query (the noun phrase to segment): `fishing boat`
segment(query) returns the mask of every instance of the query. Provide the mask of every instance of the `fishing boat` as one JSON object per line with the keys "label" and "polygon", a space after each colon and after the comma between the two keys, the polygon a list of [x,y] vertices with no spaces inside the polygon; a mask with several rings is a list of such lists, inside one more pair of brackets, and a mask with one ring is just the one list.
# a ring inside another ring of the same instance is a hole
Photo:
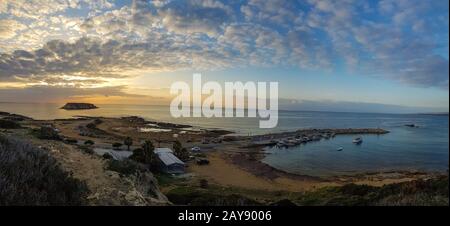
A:
{"label": "fishing boat", "polygon": [[355,144],[361,144],[363,140],[362,139],[361,137],[358,137],[354,138],[352,142]]}
{"label": "fishing boat", "polygon": [[282,148],[283,147],[287,147],[287,144],[283,141],[278,141],[277,145],[276,143],[277,147]]}

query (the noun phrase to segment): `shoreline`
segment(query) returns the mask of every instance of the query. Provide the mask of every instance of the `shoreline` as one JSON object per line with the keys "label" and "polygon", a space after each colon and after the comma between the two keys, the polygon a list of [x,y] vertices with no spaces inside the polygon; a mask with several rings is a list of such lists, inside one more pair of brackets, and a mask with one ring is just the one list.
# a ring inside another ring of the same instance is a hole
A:
{"label": "shoreline", "polygon": [[[189,172],[194,173],[196,178],[207,178],[213,183],[225,186],[234,186],[251,189],[299,191],[304,191],[326,186],[339,186],[348,183],[354,183],[380,186],[386,184],[428,178],[439,173],[434,173],[414,171],[367,172],[360,171],[354,174],[322,177],[296,174],[283,171],[260,161],[265,155],[261,147],[267,146],[266,140],[281,139],[294,136],[313,136],[327,133],[333,133],[337,135],[352,134],[385,134],[389,131],[378,128],[311,129],[302,129],[288,132],[272,133],[262,135],[246,136],[234,135],[232,131],[202,128],[196,129],[191,125],[184,125],[143,119],[137,116],[117,117],[83,116],[66,119],[42,120],[35,120],[23,115],[20,123],[28,126],[24,128],[36,128],[42,125],[50,124],[59,130],[64,137],[81,141],[89,139],[95,141],[97,147],[111,147],[112,143],[120,141],[126,136],[130,136],[138,144],[146,139],[151,138],[155,145],[166,147],[171,145],[174,140],[180,140],[185,147],[198,146],[205,150],[201,152],[211,161],[210,165],[198,166],[193,162],[187,162]],[[220,143],[213,143],[203,144],[205,137],[212,140],[226,137],[230,140],[223,139]],[[165,132],[141,132],[139,128],[145,128],[169,130]],[[97,120],[102,121],[93,128],[89,128],[89,124]],[[15,114],[8,114],[18,118],[22,116]],[[0,118],[9,115],[3,112]]]}

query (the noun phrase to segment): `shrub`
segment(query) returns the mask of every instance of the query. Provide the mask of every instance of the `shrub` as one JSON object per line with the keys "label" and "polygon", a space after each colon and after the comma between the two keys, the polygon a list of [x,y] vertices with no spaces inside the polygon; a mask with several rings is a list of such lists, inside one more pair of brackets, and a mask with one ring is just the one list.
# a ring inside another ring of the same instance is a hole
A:
{"label": "shrub", "polygon": [[34,131],[35,134],[37,138],[41,139],[54,140],[61,140],[61,138],[58,133],[53,127],[49,126],[43,126],[38,130]]}
{"label": "shrub", "polygon": [[85,153],[88,154],[92,155],[93,153],[94,155],[94,152],[92,148],[88,146],[79,146],[79,149]]}
{"label": "shrub", "polygon": [[96,124],[94,123],[88,123],[86,126],[86,128],[93,129],[97,128],[96,127]]}
{"label": "shrub", "polygon": [[68,138],[64,140],[66,141],[65,142],[69,144],[77,144],[78,142],[76,139]]}
{"label": "shrub", "polygon": [[96,125],[101,124],[103,121],[102,120],[97,118],[98,119],[95,119],[93,123]]}
{"label": "shrub", "polygon": [[113,159],[113,156],[112,155],[108,153],[105,153],[101,156],[105,159]]}
{"label": "shrub", "polygon": [[122,147],[122,143],[121,143],[116,142],[112,144],[112,147],[115,149],[120,149]]}
{"label": "shrub", "polygon": [[209,185],[207,180],[205,179],[201,179],[199,182],[200,188],[206,189],[207,187],[208,189],[208,185]]}
{"label": "shrub", "polygon": [[166,195],[169,200],[173,203],[177,205],[207,206],[257,206],[262,204],[254,200],[238,194],[226,194],[222,192],[206,191],[189,187],[178,187],[169,191]]}
{"label": "shrub", "polygon": [[63,171],[57,161],[45,151],[22,141],[8,137],[0,136],[0,205],[81,205],[85,204],[85,198],[88,190],[86,184],[74,178],[68,173]]}
{"label": "shrub", "polygon": [[95,144],[95,142],[91,140],[87,140],[83,143],[86,145],[90,145],[90,146]]}
{"label": "shrub", "polygon": [[20,124],[14,121],[4,119],[0,119],[0,128],[7,129],[16,129],[21,127]]}
{"label": "shrub", "polygon": [[135,173],[142,169],[141,168],[138,164],[132,161],[128,160],[121,161],[115,160],[110,160],[108,163],[107,169],[113,171],[117,172],[123,175],[130,175],[137,174]]}

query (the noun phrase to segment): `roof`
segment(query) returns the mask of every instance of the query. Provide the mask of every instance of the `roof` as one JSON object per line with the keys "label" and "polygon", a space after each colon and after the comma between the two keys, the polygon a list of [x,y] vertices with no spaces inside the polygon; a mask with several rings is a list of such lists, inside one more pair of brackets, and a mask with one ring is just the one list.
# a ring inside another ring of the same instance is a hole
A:
{"label": "roof", "polygon": [[173,151],[169,148],[155,148],[154,151],[155,154],[162,153],[173,153]]}
{"label": "roof", "polygon": [[94,152],[99,155],[103,155],[106,153],[110,154],[113,158],[113,159],[118,160],[123,160],[129,157],[133,154],[131,151],[117,151],[109,149],[98,148],[94,148]]}
{"label": "roof", "polygon": [[156,148],[154,151],[158,156],[161,161],[167,166],[174,164],[179,164],[184,165],[184,162],[183,162],[174,155],[172,154],[172,150],[168,148]]}

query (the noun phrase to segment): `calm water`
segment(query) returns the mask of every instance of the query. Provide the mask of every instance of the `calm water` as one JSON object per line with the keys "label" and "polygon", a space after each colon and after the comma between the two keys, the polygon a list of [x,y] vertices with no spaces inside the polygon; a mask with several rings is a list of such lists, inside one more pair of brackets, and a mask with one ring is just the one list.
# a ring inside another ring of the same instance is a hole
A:
{"label": "calm water", "polygon": [[[158,106],[108,105],[98,105],[99,109],[76,111],[68,111],[59,109],[60,105],[52,104],[30,104],[0,103],[0,111],[4,111],[26,115],[38,119],[68,118],[79,115],[88,116],[107,116],[111,117],[137,115],[147,119],[186,124],[209,128],[218,128],[231,130],[239,134],[258,134],[270,132],[290,131],[302,128],[383,128],[392,132],[385,135],[362,135],[364,141],[360,146],[352,144],[352,136],[337,136],[333,139],[307,144],[287,149],[267,148],[268,155],[263,161],[275,167],[286,171],[295,173],[320,176],[342,174],[348,174],[364,171],[401,170],[444,171],[448,169],[449,155],[449,131],[448,116],[412,115],[384,114],[311,112],[298,112],[280,111],[278,127],[271,129],[258,129],[258,119],[240,118],[184,118],[176,119],[171,117],[167,107]],[[418,124],[420,128],[411,128],[403,126],[410,123]],[[342,152],[335,151],[339,146],[344,148]]]}

